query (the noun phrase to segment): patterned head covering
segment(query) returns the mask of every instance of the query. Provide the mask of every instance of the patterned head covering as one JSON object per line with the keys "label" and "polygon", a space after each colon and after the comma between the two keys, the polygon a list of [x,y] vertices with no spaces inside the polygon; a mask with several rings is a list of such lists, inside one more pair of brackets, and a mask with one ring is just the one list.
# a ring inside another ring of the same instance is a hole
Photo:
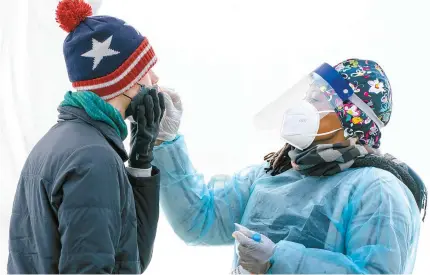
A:
{"label": "patterned head covering", "polygon": [[[335,66],[335,69],[347,80],[357,96],[373,109],[374,112],[386,126],[389,122],[392,110],[392,93],[389,81],[385,73],[382,69],[376,62],[368,60],[348,59]],[[342,123],[344,130],[345,138],[353,137],[357,137],[361,144],[370,146],[374,148],[379,148],[380,144],[381,134],[379,127],[363,112],[355,105],[349,101],[345,101],[341,109],[336,109],[336,112]]]}

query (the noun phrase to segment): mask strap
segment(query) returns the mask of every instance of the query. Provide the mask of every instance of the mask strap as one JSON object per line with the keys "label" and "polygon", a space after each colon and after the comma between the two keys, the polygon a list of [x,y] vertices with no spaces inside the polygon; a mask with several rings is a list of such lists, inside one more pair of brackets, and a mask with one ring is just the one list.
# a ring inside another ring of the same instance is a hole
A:
{"label": "mask strap", "polygon": [[325,110],[323,111],[318,111],[318,114],[325,113],[335,113],[335,111],[333,110]]}
{"label": "mask strap", "polygon": [[327,132],[319,134],[311,135],[314,136],[322,136],[334,133],[340,130],[343,130],[343,128],[340,128]]}
{"label": "mask strap", "polygon": [[[307,136],[311,136],[313,137],[318,136],[322,136],[326,135],[331,134],[340,130],[343,130],[343,128],[340,128],[327,132],[319,134],[305,135]],[[303,134],[288,134],[291,136],[298,136]]]}
{"label": "mask strap", "polygon": [[132,100],[132,98],[127,95],[123,93],[122,95],[130,99],[131,102]]}
{"label": "mask strap", "polygon": [[348,99],[366,114],[377,126],[381,129],[385,126],[383,122],[381,121],[370,107],[355,94],[354,94]]}

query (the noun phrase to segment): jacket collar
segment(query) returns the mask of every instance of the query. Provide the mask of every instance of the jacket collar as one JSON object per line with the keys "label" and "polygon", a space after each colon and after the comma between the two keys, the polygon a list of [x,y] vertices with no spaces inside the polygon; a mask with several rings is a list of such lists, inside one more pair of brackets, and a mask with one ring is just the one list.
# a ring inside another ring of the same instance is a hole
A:
{"label": "jacket collar", "polygon": [[112,127],[107,124],[103,122],[94,120],[82,109],[74,107],[68,106],[57,107],[59,112],[58,121],[64,121],[79,120],[84,122],[92,126],[98,130],[106,139],[115,151],[117,152],[124,162],[128,160],[128,155],[124,147],[123,143],[121,139]]}

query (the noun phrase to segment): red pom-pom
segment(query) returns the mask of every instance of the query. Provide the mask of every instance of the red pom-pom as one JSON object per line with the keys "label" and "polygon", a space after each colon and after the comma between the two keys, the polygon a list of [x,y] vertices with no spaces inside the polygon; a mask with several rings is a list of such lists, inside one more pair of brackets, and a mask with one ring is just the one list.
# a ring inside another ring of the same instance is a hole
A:
{"label": "red pom-pom", "polygon": [[57,5],[56,16],[56,20],[60,25],[60,27],[68,33],[72,31],[83,21],[88,17],[92,15],[92,9],[90,5],[82,0],[63,0]]}

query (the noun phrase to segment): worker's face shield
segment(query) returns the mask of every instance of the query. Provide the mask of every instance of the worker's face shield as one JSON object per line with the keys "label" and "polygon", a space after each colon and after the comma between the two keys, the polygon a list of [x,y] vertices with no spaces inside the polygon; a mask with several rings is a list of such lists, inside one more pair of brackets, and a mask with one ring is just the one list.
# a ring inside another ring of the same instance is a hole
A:
{"label": "worker's face shield", "polygon": [[[379,121],[371,108],[355,95],[353,90],[347,81],[330,65],[325,63],[307,75],[291,88],[274,101],[261,110],[254,118],[255,127],[260,130],[276,130],[280,132],[281,128],[284,124],[284,117],[286,113],[297,108],[305,101],[311,104],[319,114],[320,119],[330,113],[337,111],[344,111],[344,102],[350,101],[356,105],[372,119],[376,118]],[[368,114],[369,111],[373,114]]]}

